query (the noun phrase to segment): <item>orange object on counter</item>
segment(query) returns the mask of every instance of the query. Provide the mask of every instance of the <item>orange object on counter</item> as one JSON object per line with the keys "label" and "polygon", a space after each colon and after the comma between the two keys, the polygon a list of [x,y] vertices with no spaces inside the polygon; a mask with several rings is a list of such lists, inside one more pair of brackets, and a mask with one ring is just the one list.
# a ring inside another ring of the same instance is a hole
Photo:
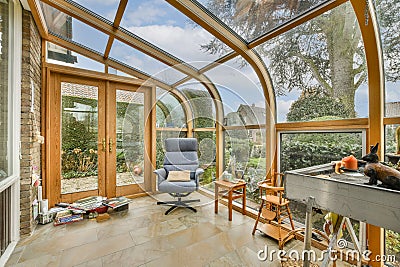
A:
{"label": "orange object on counter", "polygon": [[349,156],[342,159],[342,161],[343,167],[347,169],[356,170],[358,169],[358,163],[356,158],[352,155]]}

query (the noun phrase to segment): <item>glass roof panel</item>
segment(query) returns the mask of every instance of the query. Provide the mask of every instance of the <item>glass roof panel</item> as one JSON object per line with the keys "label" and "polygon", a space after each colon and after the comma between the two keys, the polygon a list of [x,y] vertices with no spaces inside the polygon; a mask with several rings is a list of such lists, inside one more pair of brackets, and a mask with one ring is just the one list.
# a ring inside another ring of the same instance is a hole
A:
{"label": "glass roof panel", "polygon": [[48,29],[53,33],[62,37],[66,39],[74,41],[100,53],[104,53],[105,48],[109,37],[105,34],[91,27],[44,3],[42,3],[42,8]]}
{"label": "glass roof panel", "polygon": [[272,39],[256,48],[258,52],[263,59],[273,80],[276,97],[277,117],[277,122],[297,121],[326,120],[352,118],[363,118],[368,117],[368,88],[367,71],[364,47],[358,23],[351,4],[347,2],[277,37]]}
{"label": "glass roof panel", "polygon": [[[155,0],[141,0],[137,1],[129,1],[125,13],[121,22],[122,27],[148,41],[162,49],[183,60],[190,63],[198,68],[204,66],[218,58],[220,54],[207,52],[202,46],[208,44],[214,40],[213,36],[201,27],[181,13],[165,1]],[[221,49],[226,53],[232,50],[226,46],[221,44]]]}
{"label": "glass roof panel", "polygon": [[150,75],[154,78],[158,79],[168,84],[171,84],[187,76],[186,75],[151,57],[115,39],[110,52],[110,57],[119,61],[142,71]]}
{"label": "glass roof panel", "polygon": [[244,64],[244,59],[240,56],[209,71],[204,74],[213,82],[214,82],[220,94],[224,109],[225,125],[230,126],[255,125],[265,124],[266,115],[264,94],[260,86],[258,78],[252,67],[249,65]]}
{"label": "glass roof panel", "polygon": [[207,10],[217,17],[237,33],[243,38],[250,41],[260,36],[311,9],[327,1],[325,0],[241,0],[225,1],[217,0],[198,0]]}
{"label": "glass roof panel", "polygon": [[71,51],[50,42],[47,42],[47,62],[56,64],[85,69],[101,72],[104,72],[104,66],[103,64],[86,57],[80,54]]}
{"label": "glass roof panel", "polygon": [[89,10],[113,22],[118,8],[119,2],[119,0],[108,0],[104,1],[94,0],[75,0],[73,1],[77,3]]}

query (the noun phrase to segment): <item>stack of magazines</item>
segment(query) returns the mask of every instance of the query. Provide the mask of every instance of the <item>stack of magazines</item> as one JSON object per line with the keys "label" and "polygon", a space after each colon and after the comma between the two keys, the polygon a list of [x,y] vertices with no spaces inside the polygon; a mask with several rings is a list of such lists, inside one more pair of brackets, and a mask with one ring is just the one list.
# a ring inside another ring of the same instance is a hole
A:
{"label": "stack of magazines", "polygon": [[75,214],[70,210],[66,210],[58,212],[54,220],[54,225],[56,226],[71,223],[83,220],[83,214]]}
{"label": "stack of magazines", "polygon": [[121,196],[122,197],[117,197],[104,200],[103,201],[102,203],[106,206],[107,206],[114,209],[121,207],[125,205],[128,205],[131,200],[125,197]]}

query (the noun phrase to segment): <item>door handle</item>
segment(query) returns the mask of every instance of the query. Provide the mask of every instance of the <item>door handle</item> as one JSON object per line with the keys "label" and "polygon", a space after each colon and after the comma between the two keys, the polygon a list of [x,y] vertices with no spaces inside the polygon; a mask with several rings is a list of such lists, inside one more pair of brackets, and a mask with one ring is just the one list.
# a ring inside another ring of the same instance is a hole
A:
{"label": "door handle", "polygon": [[112,152],[112,147],[113,143],[112,138],[109,138],[109,152]]}
{"label": "door handle", "polygon": [[106,140],[107,139],[103,138],[102,141],[101,145],[102,143],[102,151],[105,152],[106,150]]}

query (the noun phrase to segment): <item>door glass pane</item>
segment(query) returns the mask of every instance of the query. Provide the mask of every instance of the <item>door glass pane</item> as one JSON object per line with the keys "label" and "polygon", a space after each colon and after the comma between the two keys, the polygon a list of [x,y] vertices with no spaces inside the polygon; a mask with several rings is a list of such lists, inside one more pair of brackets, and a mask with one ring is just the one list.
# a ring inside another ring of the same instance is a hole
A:
{"label": "door glass pane", "polygon": [[61,186],[61,194],[78,192],[98,189],[98,156],[97,152],[98,128],[98,88],[94,86],[63,82],[61,84],[62,105],[61,132],[62,137],[61,156],[61,170],[62,175]]}
{"label": "door glass pane", "polygon": [[116,159],[117,181],[117,186],[119,186],[140,183],[144,182],[144,110],[144,93],[121,90],[116,91],[117,106],[116,125],[117,147]]}

